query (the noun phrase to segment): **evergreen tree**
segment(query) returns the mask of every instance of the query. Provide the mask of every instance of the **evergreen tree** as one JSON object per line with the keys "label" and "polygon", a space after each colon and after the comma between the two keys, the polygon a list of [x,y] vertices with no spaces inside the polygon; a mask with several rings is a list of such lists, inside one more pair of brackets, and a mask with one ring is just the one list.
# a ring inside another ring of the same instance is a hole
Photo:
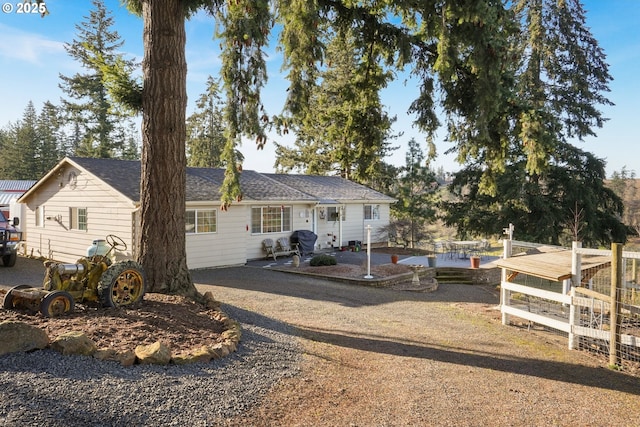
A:
{"label": "evergreen tree", "polygon": [[0,174],[7,179],[11,179],[11,176],[9,175],[10,159],[6,157],[8,156],[12,147],[11,145],[12,141],[11,135],[12,133],[12,126],[9,122],[5,127],[0,129],[0,149],[4,155],[0,157]]}
{"label": "evergreen tree", "polygon": [[[569,140],[595,134],[594,128],[602,125],[605,120],[597,108],[601,104],[611,104],[603,94],[608,91],[609,76],[604,54],[586,26],[584,12],[578,0],[520,0],[513,5],[514,21],[521,24],[521,31],[508,38],[500,76],[503,90],[498,97],[491,127],[482,133],[471,132],[469,128],[477,125],[463,113],[449,125],[460,159],[467,164],[454,181],[452,192],[461,199],[445,204],[448,225],[456,224],[460,233],[500,233],[505,224],[518,222],[520,233],[530,240],[552,243],[567,243],[581,228],[580,238],[587,243],[596,244],[610,242],[612,238],[625,240],[625,233],[615,216],[620,214],[620,199],[603,186],[604,168],[602,161],[570,144]],[[451,111],[465,112],[469,106],[465,103]],[[584,194],[584,200],[575,199],[574,194]],[[599,202],[595,200],[600,190],[604,191]],[[579,218],[584,223],[582,228],[575,224]],[[491,223],[500,217],[500,223]]]}
{"label": "evergreen tree", "polygon": [[[225,163],[222,158],[222,154],[225,144],[224,103],[220,95],[219,83],[210,76],[207,81],[206,90],[196,101],[196,110],[187,120],[187,138],[186,142],[187,152],[187,166],[204,167],[223,167]],[[240,164],[244,158],[242,154],[237,149],[235,157]]]}
{"label": "evergreen tree", "polygon": [[126,125],[122,125],[117,128],[115,132],[115,139],[118,141],[122,141],[122,149],[116,152],[116,157],[126,160],[140,160],[140,148],[141,144],[140,139],[140,134],[138,126],[134,122],[130,121]]}
{"label": "evergreen tree", "polygon": [[624,212],[622,216],[623,223],[630,227],[635,235],[640,235],[640,199],[638,196],[639,186],[635,171],[627,169],[625,165],[620,171],[614,171],[608,186],[614,191],[616,195],[622,199],[624,204]]}
{"label": "evergreen tree", "polygon": [[385,112],[380,100],[379,92],[391,78],[391,73],[383,71],[375,58],[370,58],[371,51],[358,51],[352,29],[331,36],[326,53],[327,69],[318,75],[322,82],[313,89],[309,99],[310,105],[296,130],[295,148],[290,149],[281,145],[277,146],[276,166],[286,171],[296,168],[312,174],[334,174],[363,183],[371,181],[381,174],[382,160],[390,151],[388,139],[393,137],[390,133],[391,126],[395,120]]}
{"label": "evergreen tree", "polygon": [[113,18],[101,0],[92,0],[94,8],[81,24],[76,25],[77,37],[72,43],[65,44],[66,51],[74,59],[78,61],[86,72],[68,76],[60,75],[61,82],[60,87],[70,99],[63,100],[63,105],[69,120],[75,130],[81,130],[81,134],[75,136],[77,143],[72,154],[91,157],[114,157],[124,149],[124,142],[116,137],[116,130],[125,119],[122,115],[115,112],[107,90],[105,74],[102,68],[104,64],[125,63],[127,72],[131,72],[133,64],[124,60],[117,51],[123,44],[118,32],[110,30],[114,23]]}
{"label": "evergreen tree", "polygon": [[39,114],[31,100],[25,109],[21,120],[7,125],[0,133],[0,146],[4,154],[0,160],[0,171],[6,179],[22,179],[31,180],[38,179],[45,175],[59,161],[59,145],[65,138],[62,128],[62,121],[57,107],[47,101],[43,106],[42,110]]}
{"label": "evergreen tree", "polygon": [[400,169],[399,180],[394,197],[398,200],[392,207],[391,213],[396,220],[396,236],[401,235],[406,242],[413,248],[417,242],[422,241],[426,237],[425,226],[428,222],[435,220],[435,214],[436,198],[438,186],[435,175],[429,167],[429,161],[414,138],[408,142],[408,150],[405,156],[405,166]]}
{"label": "evergreen tree", "polygon": [[503,227],[513,222],[520,240],[557,245],[570,245],[578,229],[578,238],[588,246],[608,245],[613,242],[624,242],[626,238],[626,227],[619,221],[623,211],[622,200],[609,188],[604,185],[605,172],[602,160],[568,143],[561,143],[553,155],[549,165],[534,181],[526,171],[527,156],[522,152],[518,161],[507,164],[505,172],[495,174],[497,192],[492,196],[480,190],[480,180],[484,166],[480,163],[470,165],[456,174],[450,188],[455,197],[452,201],[442,203],[444,210],[443,219],[446,225],[456,227],[459,237],[481,234],[488,235],[501,235]]}
{"label": "evergreen tree", "polygon": [[60,149],[63,148],[63,142],[66,137],[63,130],[63,120],[58,108],[47,100],[43,106],[37,120],[37,125],[38,143],[36,149],[36,154],[37,168],[34,172],[38,178],[43,176],[55,166],[60,159]]}
{"label": "evergreen tree", "polygon": [[35,179],[37,176],[37,165],[36,161],[37,157],[38,138],[37,121],[37,112],[33,104],[30,100],[16,129],[15,135],[14,152],[11,157],[17,158],[12,167],[15,170],[14,175],[15,179]]}

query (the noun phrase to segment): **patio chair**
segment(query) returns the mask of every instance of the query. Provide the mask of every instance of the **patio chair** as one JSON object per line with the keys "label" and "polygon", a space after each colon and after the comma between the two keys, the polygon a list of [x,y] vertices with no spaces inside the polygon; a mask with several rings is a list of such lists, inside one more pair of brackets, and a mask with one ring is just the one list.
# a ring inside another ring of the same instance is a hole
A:
{"label": "patio chair", "polygon": [[277,257],[276,252],[276,248],[272,239],[265,239],[262,241],[263,249],[266,253],[266,257],[273,257],[273,258],[275,262]]}
{"label": "patio chair", "polygon": [[300,256],[300,252],[297,243],[292,245],[287,238],[283,237],[277,239],[277,245],[276,249],[278,254],[281,254],[289,256],[292,255],[296,255]]}

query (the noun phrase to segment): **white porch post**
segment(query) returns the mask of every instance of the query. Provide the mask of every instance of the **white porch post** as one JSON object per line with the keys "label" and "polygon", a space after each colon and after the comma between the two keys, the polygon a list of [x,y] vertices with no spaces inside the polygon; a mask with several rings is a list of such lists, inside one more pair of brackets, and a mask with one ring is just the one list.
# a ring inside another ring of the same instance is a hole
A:
{"label": "white porch post", "polygon": [[[503,240],[503,259],[511,258],[512,252],[512,241],[514,228],[513,224],[510,223],[508,228],[504,228],[504,233],[509,237]],[[501,298],[500,304],[502,315],[502,324],[506,326],[509,322],[509,315],[504,311],[504,307],[509,305],[509,291],[505,289],[505,287],[501,285],[500,300]],[[501,279],[502,283],[507,281],[507,269],[502,268]]]}

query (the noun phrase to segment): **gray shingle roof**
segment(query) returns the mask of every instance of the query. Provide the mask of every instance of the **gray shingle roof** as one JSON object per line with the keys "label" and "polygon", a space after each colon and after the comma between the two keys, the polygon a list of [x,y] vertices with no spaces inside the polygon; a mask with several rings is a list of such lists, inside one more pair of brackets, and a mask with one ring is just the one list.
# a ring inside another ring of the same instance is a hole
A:
{"label": "gray shingle roof", "polygon": [[395,199],[362,185],[337,176],[296,175],[282,174],[262,174],[281,183],[311,195],[317,200],[321,200],[343,202],[349,200],[378,201],[393,202]]}
{"label": "gray shingle roof", "polygon": [[140,161],[135,161],[111,159],[88,158],[76,157],[69,157],[70,160],[97,177],[133,201],[140,201],[140,181],[141,165]]}
{"label": "gray shingle roof", "polygon": [[[301,175],[267,174],[244,169],[239,178],[244,201],[305,201],[311,203],[330,200],[340,202],[350,200],[364,200],[394,202],[392,198],[361,185],[339,177]],[[70,160],[102,180],[133,201],[139,201],[140,197],[139,183],[141,170],[139,161],[71,157]],[[186,197],[187,201],[216,201],[221,199],[220,189],[224,178],[225,169],[207,168],[189,168],[187,170],[187,186]]]}

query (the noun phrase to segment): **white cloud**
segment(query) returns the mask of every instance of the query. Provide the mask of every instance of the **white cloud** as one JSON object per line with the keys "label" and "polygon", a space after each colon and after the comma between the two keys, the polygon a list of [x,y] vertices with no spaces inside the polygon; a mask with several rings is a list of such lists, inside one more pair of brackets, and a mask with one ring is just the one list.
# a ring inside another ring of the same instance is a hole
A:
{"label": "white cloud", "polygon": [[4,59],[16,60],[38,65],[42,65],[46,64],[45,58],[49,56],[55,56],[65,52],[63,42],[58,41],[46,38],[38,34],[24,31],[15,28],[0,24],[0,31],[3,35],[3,41],[0,45],[0,56]]}

